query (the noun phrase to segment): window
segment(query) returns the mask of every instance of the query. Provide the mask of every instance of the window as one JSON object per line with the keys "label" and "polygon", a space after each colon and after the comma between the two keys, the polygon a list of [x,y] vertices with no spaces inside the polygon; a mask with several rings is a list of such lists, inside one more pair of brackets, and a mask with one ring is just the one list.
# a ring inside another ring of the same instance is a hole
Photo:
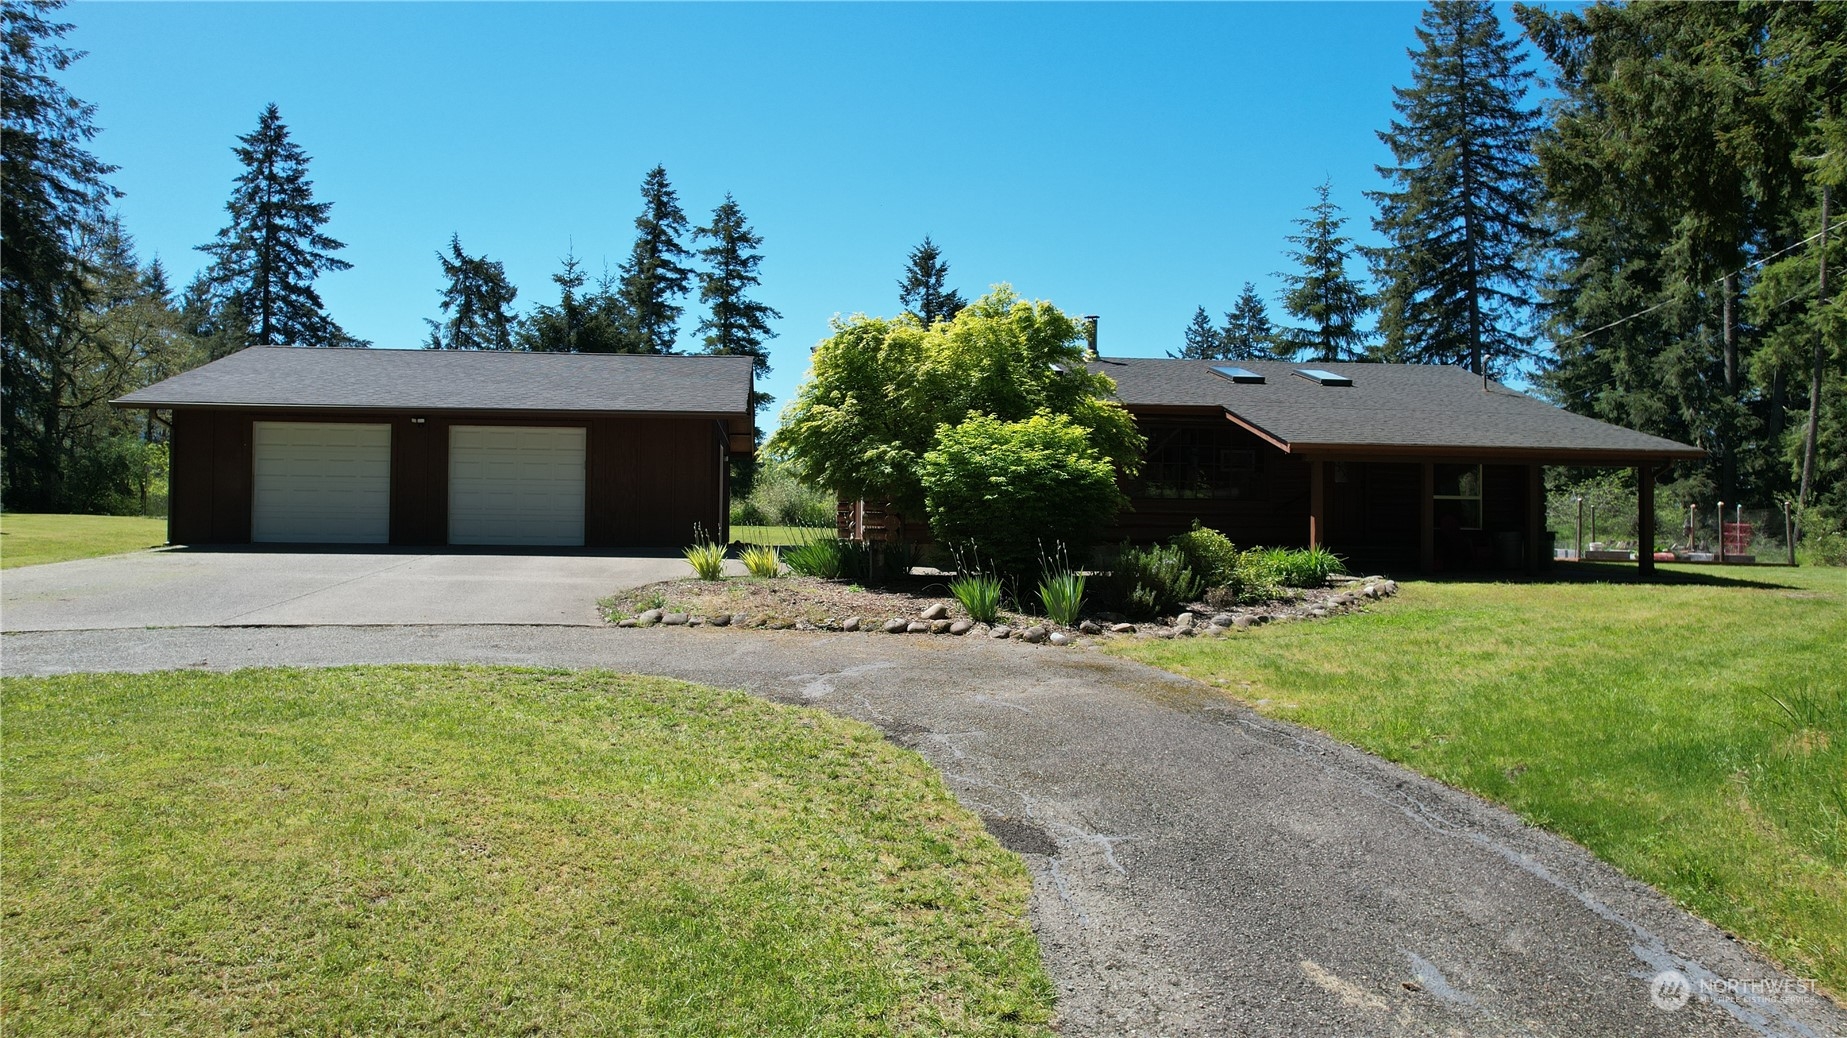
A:
{"label": "window", "polygon": [[1213,373],[1234,383],[1247,384],[1262,384],[1266,381],[1263,376],[1242,367],[1232,366],[1215,365],[1210,369]]}
{"label": "window", "polygon": [[1295,369],[1294,374],[1324,386],[1349,387],[1353,385],[1353,380],[1349,377],[1322,369]]}
{"label": "window", "polygon": [[1482,469],[1480,465],[1439,464],[1434,466],[1434,517],[1438,529],[1451,528],[1478,530],[1482,528]]}
{"label": "window", "polygon": [[1241,498],[1248,495],[1257,464],[1255,451],[1241,445],[1236,430],[1208,428],[1181,428],[1164,431],[1150,431],[1150,441],[1138,486],[1131,491],[1141,497],[1175,499]]}

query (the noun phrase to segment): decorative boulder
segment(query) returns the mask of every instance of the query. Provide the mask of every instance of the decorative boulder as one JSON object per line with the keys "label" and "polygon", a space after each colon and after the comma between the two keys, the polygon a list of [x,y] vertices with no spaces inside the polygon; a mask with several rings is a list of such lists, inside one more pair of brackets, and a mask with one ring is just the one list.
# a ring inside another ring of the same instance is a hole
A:
{"label": "decorative boulder", "polygon": [[729,625],[732,617],[728,614],[717,614],[706,619],[706,623],[716,627],[725,627]]}
{"label": "decorative boulder", "polygon": [[1218,628],[1224,628],[1233,626],[1236,618],[1230,613],[1218,613],[1211,617],[1210,622],[1211,625]]}
{"label": "decorative boulder", "polygon": [[688,625],[690,618],[688,613],[668,613],[661,617],[660,621],[663,625],[676,626]]}
{"label": "decorative boulder", "polygon": [[639,624],[646,626],[661,622],[664,615],[664,611],[660,609],[651,609],[643,612],[636,618]]}
{"label": "decorative boulder", "polygon": [[903,619],[895,618],[884,623],[883,630],[887,633],[898,634],[905,633],[908,627],[909,622]]}
{"label": "decorative boulder", "polygon": [[637,626],[637,620],[633,618],[625,618],[618,621],[616,625],[620,628],[633,628]]}
{"label": "decorative boulder", "polygon": [[930,621],[929,626],[930,633],[935,634],[941,634],[948,633],[953,625],[949,619],[939,618],[934,620]]}
{"label": "decorative boulder", "polygon": [[924,620],[932,621],[948,618],[949,610],[945,604],[935,603],[923,610],[920,617]]}
{"label": "decorative boulder", "polygon": [[959,636],[966,635],[973,627],[973,623],[968,620],[956,620],[948,626],[948,633],[952,635]]}
{"label": "decorative boulder", "polygon": [[1087,619],[1078,624],[1078,629],[1081,633],[1089,635],[1097,635],[1103,633],[1103,627],[1091,620]]}
{"label": "decorative boulder", "polygon": [[854,616],[846,619],[841,625],[841,630],[849,632],[857,632],[861,627],[862,621],[860,617]]}
{"label": "decorative boulder", "polygon": [[1003,625],[997,625],[989,631],[989,636],[998,639],[1006,639],[1011,637],[1014,632],[1009,626]]}
{"label": "decorative boulder", "polygon": [[1114,624],[1109,628],[1112,633],[1121,634],[1133,634],[1137,633],[1137,628],[1134,624],[1126,622],[1119,622]]}
{"label": "decorative boulder", "polygon": [[1033,626],[1026,629],[1022,634],[1022,640],[1034,644],[1040,643],[1046,639],[1048,633],[1044,627],[1040,626]]}
{"label": "decorative boulder", "polygon": [[1063,631],[1055,631],[1050,634],[1048,639],[1050,644],[1056,646],[1063,646],[1071,644],[1075,639],[1070,635]]}
{"label": "decorative boulder", "polygon": [[930,632],[933,625],[929,622],[918,620],[909,622],[906,627],[907,633],[926,633]]}

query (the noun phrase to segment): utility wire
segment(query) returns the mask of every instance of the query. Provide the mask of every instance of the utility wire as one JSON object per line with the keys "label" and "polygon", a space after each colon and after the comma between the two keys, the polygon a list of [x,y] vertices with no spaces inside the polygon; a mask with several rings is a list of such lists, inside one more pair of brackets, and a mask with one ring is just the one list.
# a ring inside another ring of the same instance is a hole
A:
{"label": "utility wire", "polygon": [[[1674,300],[1668,299],[1644,309],[1612,321],[1597,328],[1554,341],[1555,348],[1607,331],[1670,305]],[[1807,245],[1822,237],[1822,232],[1818,232],[1783,249],[1753,261],[1734,271],[1697,287],[1705,288],[1711,285],[1721,285],[1728,279],[1765,264],[1785,254]],[[1793,296],[1775,305],[1780,306],[1797,297]]]}

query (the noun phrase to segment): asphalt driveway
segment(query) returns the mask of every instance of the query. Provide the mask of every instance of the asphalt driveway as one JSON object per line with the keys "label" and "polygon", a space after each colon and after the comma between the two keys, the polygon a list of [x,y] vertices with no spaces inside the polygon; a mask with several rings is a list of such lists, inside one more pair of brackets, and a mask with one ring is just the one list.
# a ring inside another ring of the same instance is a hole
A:
{"label": "asphalt driveway", "polygon": [[688,574],[686,562],[665,552],[620,555],[480,550],[285,551],[255,549],[165,550],[10,569],[0,576],[0,631],[22,631],[214,626],[432,624],[600,625],[595,601],[617,590]]}
{"label": "asphalt driveway", "polygon": [[[950,788],[1032,867],[1032,919],[1059,990],[1063,1033],[1089,1035],[1847,1035],[1847,1015],[1723,934],[1565,841],[1525,826],[1502,810],[1302,729],[1257,717],[1205,686],[1083,648],[1059,649],[967,639],[666,629],[431,626],[166,629],[15,633],[0,639],[5,674],[392,662],[477,662],[609,669],[676,676],[830,710],[875,724],[937,765]],[[1652,978],[1675,969],[1707,993],[1681,1008],[1660,1009],[1650,1000]]]}

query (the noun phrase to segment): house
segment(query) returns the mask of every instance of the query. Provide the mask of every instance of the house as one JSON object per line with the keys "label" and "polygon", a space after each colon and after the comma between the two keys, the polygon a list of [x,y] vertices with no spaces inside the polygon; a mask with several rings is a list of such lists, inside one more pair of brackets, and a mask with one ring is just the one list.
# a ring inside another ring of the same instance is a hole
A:
{"label": "house", "polygon": [[751,358],[270,347],[252,347],[111,401],[117,407],[148,410],[171,426],[169,541],[176,544],[313,543],[448,545],[681,546],[692,540],[696,527],[717,539],[728,538],[729,459],[754,451]]}
{"label": "house", "polygon": [[[1324,546],[1367,568],[1436,571],[1540,568],[1551,561],[1543,481],[1544,466],[1623,467],[1638,471],[1640,541],[1654,542],[1654,482],[1673,462],[1704,457],[1698,448],[1576,415],[1456,367],[1433,365],[1105,358],[1087,364],[1117,382],[1116,396],[1148,440],[1141,472],[1123,485],[1130,502],[1109,536],[1143,542],[1167,538],[1199,521],[1243,545]],[[872,540],[927,540],[927,529],[866,502],[841,502],[838,524],[843,535]],[[1652,553],[1639,552],[1640,569],[1653,571]]]}
{"label": "house", "polygon": [[[1653,544],[1655,479],[1675,461],[1703,458],[1703,450],[1563,410],[1457,367],[1417,364],[1315,363],[1107,358],[1088,365],[1117,381],[1117,399],[1133,414],[1148,443],[1141,474],[1125,487],[1132,507],[1121,515],[1118,535],[1143,540],[1172,535],[1197,520],[1242,544],[1320,545],[1372,566],[1432,570],[1537,568],[1552,557],[1545,524],[1543,466],[1625,467],[1638,471],[1640,541]],[[1651,552],[1639,552],[1641,569],[1652,570]]]}

